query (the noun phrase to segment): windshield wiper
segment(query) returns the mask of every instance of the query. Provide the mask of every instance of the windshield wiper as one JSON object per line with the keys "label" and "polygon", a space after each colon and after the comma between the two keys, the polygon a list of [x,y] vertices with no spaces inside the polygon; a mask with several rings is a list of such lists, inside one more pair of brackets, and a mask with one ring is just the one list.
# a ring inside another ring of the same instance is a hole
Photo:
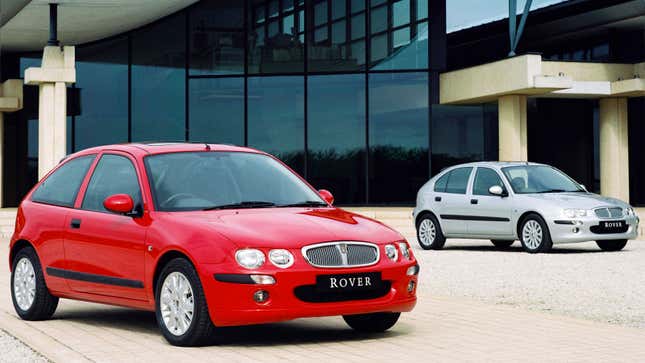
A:
{"label": "windshield wiper", "polygon": [[212,206],[203,208],[204,211],[222,209],[228,209],[249,208],[263,208],[276,206],[276,204],[272,202],[262,201],[243,201],[243,202],[228,204]]}
{"label": "windshield wiper", "polygon": [[546,190],[535,192],[538,193],[558,193],[567,192],[566,190],[560,189],[548,189],[550,190]]}
{"label": "windshield wiper", "polygon": [[327,206],[327,203],[326,203],[319,201],[302,201],[304,202],[300,202],[288,204],[279,205],[279,207],[310,207]]}

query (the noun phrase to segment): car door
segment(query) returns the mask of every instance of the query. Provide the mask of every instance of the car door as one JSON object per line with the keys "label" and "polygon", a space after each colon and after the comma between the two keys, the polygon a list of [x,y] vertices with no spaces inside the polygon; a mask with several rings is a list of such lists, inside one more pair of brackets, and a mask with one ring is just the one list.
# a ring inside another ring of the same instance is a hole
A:
{"label": "car door", "polygon": [[446,179],[445,186],[442,191],[441,189],[436,190],[435,202],[440,205],[437,209],[443,231],[446,236],[462,236],[469,235],[468,224],[464,223],[463,216],[468,213],[469,205],[469,201],[467,198],[467,190],[473,167],[460,167],[449,171],[446,175]]}
{"label": "car door", "polygon": [[[501,237],[513,235],[513,227],[511,223],[511,201],[508,195],[508,190],[501,177],[497,171],[491,168],[483,167],[478,167],[475,172],[472,184],[470,199],[470,214],[472,218],[469,222],[470,234],[485,237]],[[505,196],[500,196],[489,194],[489,188],[496,185],[503,188]]]}
{"label": "car door", "polygon": [[104,208],[103,201],[109,196],[116,194],[127,194],[131,196],[137,209],[141,210],[143,205],[140,180],[132,158],[126,154],[113,152],[101,154],[83,194],[77,204],[78,208],[69,213],[67,221],[67,231],[64,243],[67,266],[69,270],[69,284],[73,290],[86,293],[114,296],[131,299],[143,300],[147,299],[143,284],[144,278],[144,247],[147,229],[145,218],[112,213]]}

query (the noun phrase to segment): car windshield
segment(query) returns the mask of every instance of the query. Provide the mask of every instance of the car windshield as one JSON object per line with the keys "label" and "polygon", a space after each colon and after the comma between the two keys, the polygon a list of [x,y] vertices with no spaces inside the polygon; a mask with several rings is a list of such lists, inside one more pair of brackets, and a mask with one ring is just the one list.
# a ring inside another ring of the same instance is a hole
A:
{"label": "car windshield", "polygon": [[296,175],[273,158],[262,154],[242,152],[203,152],[183,152],[169,153],[147,156],[145,162],[157,211],[172,211],[280,207],[289,206],[324,206],[328,205],[313,190]]}
{"label": "car windshield", "polygon": [[582,187],[565,174],[554,168],[543,165],[523,165],[519,166],[505,167],[502,170],[509,182],[514,192],[518,194],[562,192],[585,192]]}

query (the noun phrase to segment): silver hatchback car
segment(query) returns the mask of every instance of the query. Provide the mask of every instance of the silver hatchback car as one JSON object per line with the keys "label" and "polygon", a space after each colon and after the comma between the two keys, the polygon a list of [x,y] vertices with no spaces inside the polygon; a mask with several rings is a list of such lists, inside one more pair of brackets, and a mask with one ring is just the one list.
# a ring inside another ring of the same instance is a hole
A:
{"label": "silver hatchback car", "polygon": [[624,248],[628,240],[637,237],[639,219],[632,208],[625,202],[591,193],[564,173],[548,165],[522,162],[478,162],[454,166],[446,169],[431,179],[419,190],[413,215],[415,220],[419,244],[425,249],[442,249],[447,238],[490,239],[494,245],[500,248],[508,248],[516,239],[520,240],[525,251],[531,253],[548,252],[553,244],[595,241],[603,251],[617,251]]}

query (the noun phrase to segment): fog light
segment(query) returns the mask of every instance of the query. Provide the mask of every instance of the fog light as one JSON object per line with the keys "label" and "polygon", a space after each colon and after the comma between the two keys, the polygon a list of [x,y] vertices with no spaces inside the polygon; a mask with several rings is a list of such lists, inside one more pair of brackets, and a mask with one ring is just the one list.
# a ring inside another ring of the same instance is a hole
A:
{"label": "fog light", "polygon": [[408,284],[407,291],[410,293],[414,291],[415,287],[415,281],[411,280]]}
{"label": "fog light", "polygon": [[419,272],[419,266],[417,265],[415,265],[408,268],[406,274],[409,276],[413,276],[418,274]]}
{"label": "fog light", "polygon": [[268,291],[263,290],[259,290],[254,293],[253,298],[256,303],[262,303],[266,302],[269,298],[269,294]]}

